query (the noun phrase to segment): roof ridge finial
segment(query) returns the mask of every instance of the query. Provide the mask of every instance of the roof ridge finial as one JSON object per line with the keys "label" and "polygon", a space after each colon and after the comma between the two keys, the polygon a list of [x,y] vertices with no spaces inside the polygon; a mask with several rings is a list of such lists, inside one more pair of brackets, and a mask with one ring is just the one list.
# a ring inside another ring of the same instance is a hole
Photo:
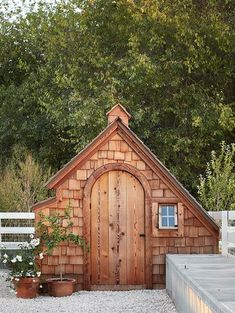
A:
{"label": "roof ridge finial", "polygon": [[123,106],[119,103],[117,104],[111,108],[112,109],[105,114],[108,116],[108,124],[112,123],[116,118],[120,118],[123,123],[124,123],[127,127],[129,123],[129,118],[130,120],[131,116]]}

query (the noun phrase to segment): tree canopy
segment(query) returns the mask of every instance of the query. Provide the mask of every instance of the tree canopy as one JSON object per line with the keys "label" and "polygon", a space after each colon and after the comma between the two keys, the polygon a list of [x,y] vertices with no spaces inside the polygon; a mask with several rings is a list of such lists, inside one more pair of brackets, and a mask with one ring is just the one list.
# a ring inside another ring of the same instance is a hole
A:
{"label": "tree canopy", "polygon": [[35,158],[56,171],[104,128],[107,123],[105,113],[110,107],[120,101],[132,115],[131,127],[138,135],[190,191],[195,192],[199,173],[204,171],[212,150],[218,151],[223,140],[228,144],[234,142],[235,128],[234,105],[235,94],[234,73],[235,51],[235,33],[233,24],[235,8],[234,1],[224,0],[134,0],[70,0],[57,2],[55,6],[41,1],[26,12],[1,10],[0,25],[0,159],[3,167],[8,161],[16,144],[24,146],[32,152]]}

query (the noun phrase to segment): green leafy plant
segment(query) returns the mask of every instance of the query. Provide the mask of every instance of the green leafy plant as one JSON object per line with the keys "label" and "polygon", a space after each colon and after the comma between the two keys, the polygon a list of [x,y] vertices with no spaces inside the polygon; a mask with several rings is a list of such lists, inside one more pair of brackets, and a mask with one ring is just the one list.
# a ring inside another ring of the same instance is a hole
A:
{"label": "green leafy plant", "polygon": [[[45,248],[44,253],[50,256],[54,248],[58,247],[61,243],[66,242],[72,242],[77,245],[82,246],[83,249],[88,249],[87,245],[83,237],[79,235],[74,234],[71,230],[73,225],[70,212],[72,211],[68,207],[64,212],[63,217],[58,214],[52,215],[47,216],[40,212],[39,215],[41,220],[38,222],[36,227],[38,236],[40,237]],[[62,281],[62,268],[60,265],[60,278]]]}
{"label": "green leafy plant", "polygon": [[3,247],[2,252],[0,256],[0,260],[3,264],[7,266],[10,271],[7,277],[7,281],[13,281],[17,282],[20,278],[35,277],[40,277],[41,273],[39,269],[40,267],[40,263],[43,258],[43,254],[41,246],[41,242],[39,238],[34,238],[34,234],[31,234],[29,240],[19,245],[19,249],[16,254],[17,255],[12,256],[8,255],[5,251],[4,244]]}
{"label": "green leafy plant", "polygon": [[234,162],[235,150],[235,144],[227,145],[223,141],[221,144],[221,150],[219,156],[212,150],[211,157],[211,161],[207,165],[207,169],[205,174],[199,177],[200,182],[199,183],[198,190],[199,198],[202,204],[206,209],[210,211],[231,210],[235,209],[235,171],[234,173],[235,166]]}

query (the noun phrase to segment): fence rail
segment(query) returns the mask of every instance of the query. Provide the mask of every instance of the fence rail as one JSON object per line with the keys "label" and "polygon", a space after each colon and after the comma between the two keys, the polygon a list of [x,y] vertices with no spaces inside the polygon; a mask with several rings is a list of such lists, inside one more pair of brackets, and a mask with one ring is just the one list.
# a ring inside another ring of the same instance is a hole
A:
{"label": "fence rail", "polygon": [[223,255],[228,255],[230,254],[229,249],[234,248],[235,248],[235,225],[233,226],[229,226],[229,222],[230,220],[234,220],[235,222],[235,211],[220,211],[218,212],[209,212],[210,216],[214,218],[214,219],[218,221],[222,221],[221,234],[222,256]]}
{"label": "fence rail", "polygon": [[[2,234],[28,234],[35,233],[35,227],[8,227],[2,226],[2,220],[34,220],[36,214],[29,212],[19,213],[13,212],[7,213],[3,212],[5,213],[0,213],[0,246],[3,245],[8,249],[13,250],[18,248],[18,245],[24,242],[6,242],[2,241]],[[222,221],[221,235],[222,253],[224,255],[228,255],[231,248],[235,248],[235,226],[229,226],[229,220],[235,220],[235,211],[217,211],[215,212],[208,212],[214,219],[218,221]]]}
{"label": "fence rail", "polygon": [[12,227],[2,226],[2,221],[5,220],[34,220],[36,214],[28,212],[21,213],[11,212],[6,213],[4,212],[5,213],[0,213],[0,246],[4,246],[7,249],[12,250],[16,250],[20,244],[23,244],[23,242],[16,241],[7,242],[9,241],[2,241],[2,234],[13,234],[11,235],[20,234],[30,234],[35,233],[35,228],[33,227],[21,227],[15,226],[17,227]]}

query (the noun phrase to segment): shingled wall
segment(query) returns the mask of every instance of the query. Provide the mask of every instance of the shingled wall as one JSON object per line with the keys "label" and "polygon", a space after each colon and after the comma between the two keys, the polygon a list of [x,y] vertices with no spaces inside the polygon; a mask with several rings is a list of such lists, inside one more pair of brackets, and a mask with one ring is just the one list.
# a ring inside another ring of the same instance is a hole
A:
{"label": "shingled wall", "polygon": [[[109,141],[102,146],[78,168],[75,168],[71,174],[56,188],[56,198],[35,206],[36,220],[39,218],[37,214],[40,210],[46,215],[58,213],[64,215],[64,209],[68,207],[72,208],[73,233],[83,235],[84,221],[84,214],[83,210],[84,200],[84,188],[89,177],[98,169],[106,164],[115,163],[129,164],[145,176],[149,183],[151,190],[152,211],[151,213],[152,219],[150,227],[152,235],[151,239],[152,259],[152,284],[153,288],[162,288],[165,284],[165,257],[166,253],[178,253],[183,254],[214,253],[218,253],[218,240],[211,234],[202,221],[197,218],[192,209],[189,209],[181,199],[177,197],[176,192],[168,187],[167,181],[163,181],[158,173],[153,171],[117,132]],[[54,250],[52,255],[45,258],[42,265],[42,272],[45,277],[58,275],[60,270],[59,264],[62,264],[62,271],[66,274],[77,278],[78,288],[83,288],[84,278],[84,258],[82,249],[72,244],[64,244]],[[179,211],[179,225],[178,230],[160,230],[157,225],[158,203],[178,203]]]}

